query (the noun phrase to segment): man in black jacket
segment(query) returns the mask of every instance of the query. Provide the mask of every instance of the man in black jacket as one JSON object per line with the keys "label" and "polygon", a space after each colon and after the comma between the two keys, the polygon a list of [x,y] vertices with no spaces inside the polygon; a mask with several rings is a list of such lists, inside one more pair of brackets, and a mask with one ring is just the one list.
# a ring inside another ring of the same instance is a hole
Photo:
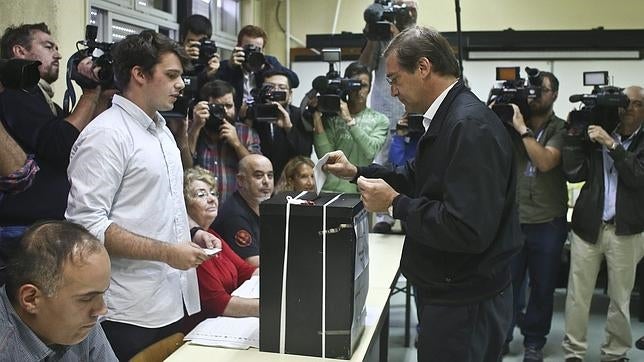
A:
{"label": "man in black jacket", "polygon": [[407,223],[407,232],[400,269],[417,289],[421,302],[421,330],[418,346],[418,361],[498,361],[512,314],[512,295],[510,283],[510,259],[521,246],[520,229],[515,201],[516,177],[511,139],[498,117],[468,90],[460,79],[458,64],[446,39],[434,30],[413,26],[396,36],[385,51],[387,74],[392,93],[405,105],[407,112],[425,113],[425,133],[420,139],[415,160],[392,171],[377,165],[359,168],[349,163],[340,151],[332,153],[325,168],[338,176],[357,180],[366,209],[370,211],[383,211],[393,204],[393,216]]}
{"label": "man in black jacket", "polygon": [[601,347],[602,361],[625,361],[626,354],[632,345],[629,308],[630,296],[634,284],[636,267],[644,250],[644,135],[641,128],[644,117],[644,88],[633,86],[625,90],[630,102],[628,108],[620,110],[620,124],[610,134],[599,125],[590,125],[587,132],[590,143],[577,136],[569,136],[562,153],[564,170],[570,182],[586,181],[575,204],[572,220],[571,264],[565,310],[565,333],[563,345],[568,361],[583,360],[587,347],[587,328],[590,304],[597,276],[602,260],[606,260],[608,275],[608,292],[610,299],[606,327],[607,338]]}

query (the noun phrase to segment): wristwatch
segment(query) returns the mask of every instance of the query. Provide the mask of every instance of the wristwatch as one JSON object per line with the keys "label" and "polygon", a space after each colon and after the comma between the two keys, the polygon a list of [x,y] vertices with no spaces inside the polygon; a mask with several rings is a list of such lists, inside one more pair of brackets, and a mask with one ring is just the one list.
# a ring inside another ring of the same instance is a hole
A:
{"label": "wristwatch", "polygon": [[521,137],[522,139],[528,137],[534,138],[534,134],[532,130],[530,128],[526,128],[526,131],[521,134]]}
{"label": "wristwatch", "polygon": [[192,228],[191,227],[190,232],[191,240],[193,240],[195,235],[199,230],[204,230],[200,227],[196,226]]}
{"label": "wristwatch", "polygon": [[613,142],[608,148],[612,151],[616,149],[618,145],[618,143],[614,141]]}

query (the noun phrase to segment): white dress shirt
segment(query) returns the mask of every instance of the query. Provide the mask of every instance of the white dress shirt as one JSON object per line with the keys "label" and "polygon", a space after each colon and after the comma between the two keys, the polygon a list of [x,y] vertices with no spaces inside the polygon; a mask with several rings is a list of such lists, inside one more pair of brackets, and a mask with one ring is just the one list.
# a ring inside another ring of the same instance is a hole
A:
{"label": "white dress shirt", "polygon": [[[71,185],[65,217],[70,221],[82,225],[100,240],[105,242],[105,231],[112,222],[133,233],[169,243],[182,243],[190,240],[188,219],[183,196],[183,172],[178,148],[162,116],[158,112],[154,121],[134,103],[115,94],[112,107],[98,116],[83,130],[72,148],[68,173]],[[162,262],[111,257],[111,284],[105,295],[108,312],[105,319],[150,328],[158,328],[182,319],[184,305],[189,315],[200,311],[198,286],[195,268],[185,271],[177,270]]]}
{"label": "white dress shirt", "polygon": [[455,81],[442,92],[434,101],[424,115],[423,124],[426,132],[431,122],[440,106],[448,93],[455,85],[458,81]]}

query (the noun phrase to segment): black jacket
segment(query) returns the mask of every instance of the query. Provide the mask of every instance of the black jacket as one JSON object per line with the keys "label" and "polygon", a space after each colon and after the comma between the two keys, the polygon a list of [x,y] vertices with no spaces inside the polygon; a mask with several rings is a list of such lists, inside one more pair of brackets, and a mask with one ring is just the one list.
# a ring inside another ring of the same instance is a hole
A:
{"label": "black jacket", "polygon": [[[596,243],[601,225],[604,203],[604,175],[602,149],[596,144],[584,141],[579,137],[567,137],[562,154],[564,172],[570,182],[579,182],[586,181],[581,190],[575,205],[572,217],[572,228],[575,233],[584,240],[590,243]],[[620,235],[631,235],[644,231],[644,131],[640,130],[635,136],[627,150],[621,145],[608,153],[613,159],[618,176],[616,197],[615,234]]]}
{"label": "black jacket", "polygon": [[450,91],[440,106],[427,131],[420,139],[415,159],[391,172],[376,165],[359,169],[359,174],[368,177],[381,177],[402,194],[393,201],[394,217],[406,222],[407,232],[401,264],[402,271],[428,302],[434,304],[467,304],[492,297],[510,284],[510,259],[521,248],[522,240],[515,200],[516,190],[516,177],[512,142],[508,132],[496,115],[459,81]]}

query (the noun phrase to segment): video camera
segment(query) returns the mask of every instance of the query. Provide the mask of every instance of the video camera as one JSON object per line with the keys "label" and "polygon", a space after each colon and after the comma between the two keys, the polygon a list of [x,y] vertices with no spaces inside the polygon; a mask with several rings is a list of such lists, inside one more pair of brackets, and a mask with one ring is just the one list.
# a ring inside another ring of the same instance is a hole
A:
{"label": "video camera", "polygon": [[271,103],[274,102],[282,102],[286,100],[287,96],[287,92],[285,91],[274,90],[271,85],[265,85],[260,88],[255,88],[251,90],[251,94],[253,97],[253,101],[249,105],[248,111],[249,117],[258,122],[274,122],[278,119],[280,112],[277,105]]}
{"label": "video camera", "polygon": [[[71,78],[77,82],[83,88],[94,88],[99,85],[106,89],[114,88],[113,59],[110,52],[114,43],[98,42],[96,41],[98,30],[97,26],[88,24],[86,27],[85,40],[79,41],[77,43],[78,52],[69,59],[72,64],[71,70],[68,62],[68,72],[71,72]],[[88,79],[77,72],[77,64],[87,56],[91,56],[95,67],[100,67],[98,74],[99,82]],[[85,49],[78,49],[80,45],[84,45]]]}
{"label": "video camera", "polygon": [[395,5],[393,1],[389,0],[376,0],[364,11],[363,16],[366,23],[365,35],[368,39],[375,40],[389,40],[391,37],[390,24],[394,24],[400,31],[413,22],[409,9],[405,4],[399,5]]}
{"label": "video camera", "polygon": [[398,135],[405,137],[415,137],[420,136],[425,133],[425,130],[423,122],[424,118],[424,114],[418,113],[410,113],[405,117],[407,120],[407,126],[399,123],[396,124],[396,131]]}
{"label": "video camera", "polygon": [[571,103],[581,102],[584,106],[580,109],[571,111],[568,120],[568,130],[570,135],[587,138],[587,129],[589,125],[598,125],[608,132],[612,132],[619,122],[619,108],[627,108],[629,104],[629,99],[623,92],[623,88],[608,85],[608,71],[596,71],[594,72],[583,72],[584,86],[593,86],[593,91],[589,94],[576,94],[569,97]]}
{"label": "video camera", "polygon": [[528,104],[528,100],[540,97],[542,80],[539,70],[535,68],[526,67],[525,70],[528,75],[528,79],[520,78],[520,67],[496,67],[496,78],[498,82],[490,91],[488,96],[487,105],[493,104],[492,109],[506,125],[512,125],[512,120],[514,113],[511,103],[518,106],[524,118],[528,118],[532,115]]}
{"label": "video camera", "polygon": [[339,48],[326,48],[322,50],[322,60],[329,62],[329,70],[325,76],[319,76],[314,79],[312,83],[312,88],[319,94],[317,98],[317,109],[324,114],[336,114],[340,109],[341,100],[347,102],[348,93],[353,90],[360,89],[362,85],[360,81],[348,78],[341,78],[339,72],[335,70],[334,63],[341,61],[341,52]]}
{"label": "video camera", "polygon": [[256,72],[262,69],[266,61],[265,57],[260,48],[253,44],[246,44],[243,48],[245,58],[243,64],[252,72]]}
{"label": "video camera", "polygon": [[20,59],[0,59],[0,82],[4,88],[11,89],[20,89],[28,91],[36,87],[40,79],[40,74],[38,68],[41,63],[40,61]]}

